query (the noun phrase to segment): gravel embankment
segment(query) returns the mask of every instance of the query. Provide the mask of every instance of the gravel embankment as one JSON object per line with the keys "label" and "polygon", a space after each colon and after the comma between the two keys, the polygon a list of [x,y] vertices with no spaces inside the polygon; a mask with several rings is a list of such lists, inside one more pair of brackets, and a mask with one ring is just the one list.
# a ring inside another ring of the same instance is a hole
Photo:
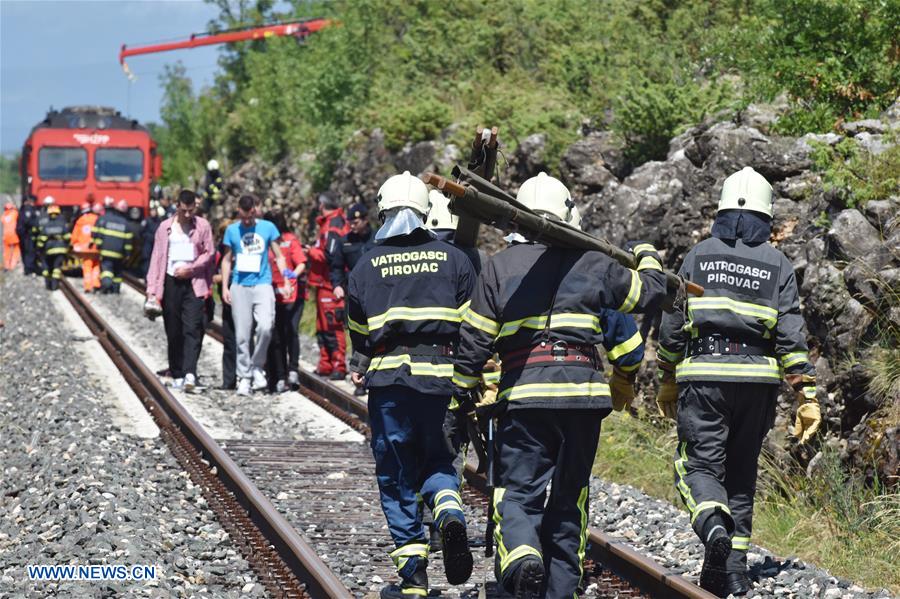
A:
{"label": "gravel embankment", "polygon": [[[15,273],[0,274],[0,318],[6,325],[0,332],[0,556],[0,597],[28,596],[97,597],[123,594],[154,597],[254,597],[267,595],[245,560],[239,555],[203,498],[158,437],[144,438],[125,433],[110,415],[119,405],[107,381],[94,376],[95,367],[85,362],[76,344],[89,342],[73,333],[44,290],[42,280]],[[153,581],[41,582],[28,580],[26,565],[93,564],[156,565],[158,577]]]}
{"label": "gravel embankment", "polygon": [[[698,579],[703,558],[703,549],[692,529],[687,514],[667,502],[651,498],[634,488],[593,478],[591,482],[591,525],[615,537],[654,558],[657,562],[671,570],[694,580]],[[852,582],[835,578],[823,570],[794,558],[779,558],[762,548],[752,545],[748,555],[751,576],[755,581],[754,587],[748,597],[768,597],[836,599],[891,598],[892,594],[887,591],[869,592]]]}
{"label": "gravel embankment", "polygon": [[[222,348],[220,343],[207,336],[203,340],[198,369],[198,374],[201,384],[207,386],[201,392],[188,394],[180,392],[173,393],[200,423],[217,439],[238,439],[255,438],[301,440],[314,439],[362,442],[363,437],[298,393],[290,392],[279,394],[256,393],[249,397],[238,396],[234,391],[220,390],[221,380]],[[152,322],[142,316],[142,296],[123,286],[122,295],[91,296],[91,302],[101,315],[152,370],[157,371],[168,366],[165,334],[161,317]]]}

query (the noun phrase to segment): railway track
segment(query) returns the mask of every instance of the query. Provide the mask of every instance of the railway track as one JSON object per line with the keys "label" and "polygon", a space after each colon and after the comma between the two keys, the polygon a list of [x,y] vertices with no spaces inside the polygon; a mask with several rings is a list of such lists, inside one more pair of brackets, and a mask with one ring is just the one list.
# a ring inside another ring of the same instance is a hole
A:
{"label": "railway track", "polygon": [[[387,555],[390,540],[384,527],[375,485],[371,479],[373,467],[370,453],[361,444],[300,442],[277,440],[223,441],[224,447],[217,445],[181,407],[182,419],[173,422],[176,428],[188,428],[187,443],[204,438],[216,448],[203,447],[195,452],[214,466],[218,477],[225,471],[218,463],[228,464],[227,474],[218,484],[235,495],[235,501],[263,524],[255,523],[259,535],[280,534],[282,538],[269,541],[287,573],[280,570],[266,586],[275,596],[293,596],[296,587],[304,587],[312,597],[347,597],[373,590],[364,584],[348,589],[330,569],[327,577],[321,569],[328,570],[328,559],[341,566],[334,554],[351,547],[361,553],[360,570],[392,571]],[[599,597],[629,597],[711,599],[712,595],[599,530],[590,529],[585,565],[585,583]],[[367,434],[368,403],[347,390],[301,369],[301,392],[312,401],[359,432]],[[465,497],[473,513],[473,545],[483,536],[485,479],[467,464]],[[154,397],[146,401],[152,413],[163,411],[168,417],[170,402],[178,403],[150,372],[140,376],[146,392],[137,393],[142,399],[151,390],[168,396],[164,403]],[[459,596],[464,597],[501,597],[491,583]],[[214,322],[207,328],[208,335],[222,342],[222,326]],[[133,277],[126,277],[126,283],[143,294],[143,282]],[[133,363],[140,361],[135,357],[119,365],[128,378]],[[84,299],[67,284],[67,295],[73,303]],[[316,582],[309,584],[304,578],[320,576],[336,587]],[[250,510],[249,497],[241,496],[248,487],[257,501]],[[100,334],[114,340],[116,334],[97,326]],[[323,556],[313,559],[312,565],[303,565],[303,560],[318,553]],[[130,353],[126,347],[113,352]],[[292,577],[292,589],[284,582]],[[242,486],[228,482],[241,479]],[[284,542],[290,536],[294,544]],[[302,531],[305,542],[296,531]]]}

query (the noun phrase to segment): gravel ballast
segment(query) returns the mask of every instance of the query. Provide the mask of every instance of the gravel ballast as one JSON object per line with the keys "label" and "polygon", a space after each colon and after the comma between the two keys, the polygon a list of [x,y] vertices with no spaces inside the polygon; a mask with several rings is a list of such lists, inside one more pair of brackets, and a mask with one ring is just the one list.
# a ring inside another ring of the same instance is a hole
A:
{"label": "gravel ballast", "polygon": [[[699,576],[703,558],[703,547],[692,530],[688,515],[670,503],[652,498],[632,487],[592,478],[590,488],[590,525],[605,532],[653,558],[667,569],[696,581]],[[803,599],[840,599],[889,598],[894,596],[886,590],[871,592],[849,581],[836,578],[823,570],[792,557],[780,558],[755,545],[751,545],[748,557],[751,578],[754,582],[753,590],[746,597],[779,597]]]}
{"label": "gravel ballast", "polygon": [[[15,272],[0,274],[0,320],[6,321],[0,336],[0,466],[0,597],[26,596],[97,597],[124,594],[149,597],[257,597],[266,595],[246,561],[235,549],[199,491],[182,470],[159,437],[140,437],[124,433],[111,416],[110,385],[92,375],[92,368],[73,347],[80,342],[48,296],[41,280]],[[89,581],[42,582],[29,580],[26,565],[156,565],[155,581]]]}

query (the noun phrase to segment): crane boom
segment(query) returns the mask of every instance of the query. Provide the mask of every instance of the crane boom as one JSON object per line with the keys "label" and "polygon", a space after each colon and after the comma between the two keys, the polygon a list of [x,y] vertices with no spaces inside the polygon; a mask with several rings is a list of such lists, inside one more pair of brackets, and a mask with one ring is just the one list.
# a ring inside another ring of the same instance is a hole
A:
{"label": "crane boom", "polygon": [[130,72],[125,61],[128,57],[218,44],[260,39],[271,37],[292,36],[299,38],[303,38],[332,24],[331,19],[319,18],[308,19],[242,28],[213,33],[192,34],[187,40],[137,46],[130,48],[123,44],[120,51],[119,58],[120,63],[125,71],[130,77]]}

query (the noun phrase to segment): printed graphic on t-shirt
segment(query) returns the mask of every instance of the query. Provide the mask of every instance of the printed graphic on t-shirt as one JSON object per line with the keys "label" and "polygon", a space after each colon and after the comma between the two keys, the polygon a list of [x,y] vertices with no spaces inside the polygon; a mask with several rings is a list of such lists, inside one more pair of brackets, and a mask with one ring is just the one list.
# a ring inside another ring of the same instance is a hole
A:
{"label": "printed graphic on t-shirt", "polygon": [[724,289],[749,296],[769,298],[774,297],[777,283],[780,277],[780,265],[774,265],[732,255],[722,254],[696,256],[692,276],[692,280],[707,289]]}
{"label": "printed graphic on t-shirt", "polygon": [[265,247],[265,243],[263,238],[255,232],[246,232],[241,238],[241,251],[236,258],[236,267],[238,272],[247,273],[259,273],[261,269],[263,254]]}

